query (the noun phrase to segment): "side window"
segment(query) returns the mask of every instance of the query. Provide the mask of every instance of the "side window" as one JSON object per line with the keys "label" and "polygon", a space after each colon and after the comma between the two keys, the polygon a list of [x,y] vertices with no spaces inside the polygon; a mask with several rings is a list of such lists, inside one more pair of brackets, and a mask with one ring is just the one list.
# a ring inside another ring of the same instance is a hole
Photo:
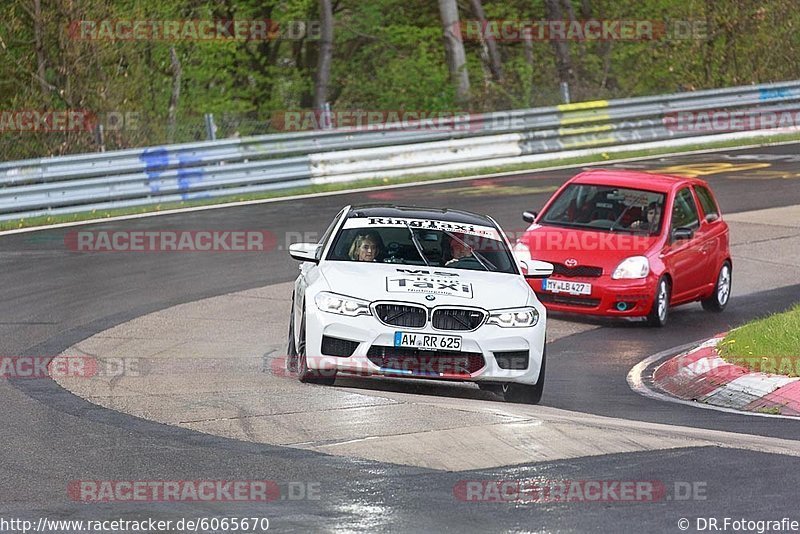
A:
{"label": "side window", "polygon": [[672,228],[684,227],[695,228],[699,225],[699,219],[697,210],[693,196],[689,188],[683,188],[679,192],[675,197],[672,214]]}
{"label": "side window", "polygon": [[316,255],[316,259],[321,259],[322,254],[331,235],[333,231],[337,224],[340,220],[343,215],[346,208],[343,208],[335,217],[324,233],[320,239],[319,244],[324,245],[319,248]]}
{"label": "side window", "polygon": [[719,210],[710,191],[706,187],[700,186],[695,186],[695,190],[699,199],[703,211],[706,216],[712,214],[719,215]]}

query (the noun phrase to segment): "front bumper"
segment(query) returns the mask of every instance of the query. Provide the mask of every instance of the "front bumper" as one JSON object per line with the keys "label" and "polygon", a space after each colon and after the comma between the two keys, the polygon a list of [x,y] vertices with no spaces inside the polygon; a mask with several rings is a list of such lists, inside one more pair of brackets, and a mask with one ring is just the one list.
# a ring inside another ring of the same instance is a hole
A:
{"label": "front bumper", "polygon": [[[333,371],[365,376],[374,375],[409,378],[424,378],[442,380],[506,382],[534,384],[538,381],[545,339],[546,311],[542,306],[536,306],[540,314],[539,322],[531,328],[503,328],[493,325],[483,325],[472,331],[450,331],[436,330],[428,326],[421,328],[410,328],[384,325],[374,316],[349,317],[320,311],[312,304],[306,312],[306,355],[309,369]],[[415,349],[394,348],[395,335],[399,331],[430,334],[461,336],[461,351],[419,351]],[[351,355],[334,356],[323,352],[331,353],[331,339],[345,341],[337,346],[354,348]],[[515,354],[525,353],[527,362],[523,367],[521,357],[508,359]],[[326,338],[324,351],[322,337]]]}
{"label": "front bumper", "polygon": [[581,282],[591,284],[591,295],[577,295],[564,292],[558,293],[543,290],[544,280],[529,280],[528,283],[548,310],[553,311],[600,316],[623,317],[645,317],[652,308],[657,281],[657,277],[651,275],[643,279],[612,280],[607,274],[597,278],[581,277],[570,278],[557,276],[550,277],[554,280],[562,280],[572,282]]}

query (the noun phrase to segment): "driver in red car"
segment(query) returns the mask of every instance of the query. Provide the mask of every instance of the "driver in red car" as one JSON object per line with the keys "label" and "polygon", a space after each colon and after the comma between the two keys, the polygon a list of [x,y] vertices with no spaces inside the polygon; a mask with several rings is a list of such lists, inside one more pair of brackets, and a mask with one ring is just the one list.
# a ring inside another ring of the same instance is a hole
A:
{"label": "driver in red car", "polygon": [[638,220],[633,222],[629,228],[636,229],[648,230],[652,232],[658,229],[661,216],[661,206],[655,201],[649,204],[646,210],[646,220]]}

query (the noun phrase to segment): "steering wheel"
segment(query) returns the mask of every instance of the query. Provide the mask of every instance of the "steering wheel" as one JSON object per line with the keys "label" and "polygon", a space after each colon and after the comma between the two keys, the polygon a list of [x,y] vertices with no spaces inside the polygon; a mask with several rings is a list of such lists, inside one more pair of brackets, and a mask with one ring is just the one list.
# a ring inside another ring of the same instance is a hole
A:
{"label": "steering wheel", "polygon": [[397,242],[391,242],[387,244],[384,256],[383,262],[390,263],[402,263],[402,258],[398,257],[401,250],[401,245]]}

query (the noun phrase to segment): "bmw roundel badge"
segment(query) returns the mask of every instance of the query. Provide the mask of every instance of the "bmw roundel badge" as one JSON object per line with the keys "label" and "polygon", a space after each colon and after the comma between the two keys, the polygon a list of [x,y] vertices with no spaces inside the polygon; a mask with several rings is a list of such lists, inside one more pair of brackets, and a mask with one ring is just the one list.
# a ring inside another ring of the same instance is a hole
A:
{"label": "bmw roundel badge", "polygon": [[426,300],[431,301],[435,300],[435,296],[433,295],[429,294],[425,296]]}

